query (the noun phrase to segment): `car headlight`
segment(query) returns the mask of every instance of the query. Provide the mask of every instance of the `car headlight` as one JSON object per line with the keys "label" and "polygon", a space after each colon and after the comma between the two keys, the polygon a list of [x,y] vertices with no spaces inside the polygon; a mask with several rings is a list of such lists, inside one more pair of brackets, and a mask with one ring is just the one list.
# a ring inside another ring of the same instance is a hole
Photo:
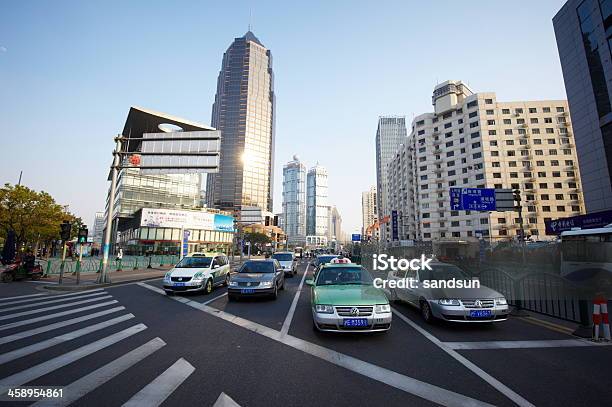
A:
{"label": "car headlight", "polygon": [[375,313],[388,313],[391,311],[390,306],[389,304],[381,304],[375,306]]}
{"label": "car headlight", "polygon": [[193,280],[202,280],[203,278],[203,274],[202,272],[198,272],[193,276]]}
{"label": "car headlight", "polygon": [[273,282],[271,281],[265,281],[260,283],[260,286],[264,288],[269,288],[273,286]]}
{"label": "car headlight", "polygon": [[238,286],[238,283],[235,281],[230,281],[229,284],[229,286],[234,287]]}
{"label": "car headlight", "polygon": [[171,271],[167,271],[169,272],[166,272],[164,276],[164,280],[170,280],[171,276]]}
{"label": "car headlight", "polygon": [[459,306],[460,304],[459,300],[455,299],[439,299],[438,302],[440,305],[449,306]]}
{"label": "car headlight", "polygon": [[497,305],[507,305],[507,300],[503,297],[499,297],[501,298],[496,298],[495,302],[496,302]]}
{"label": "car headlight", "polygon": [[315,311],[318,313],[326,313],[330,314],[334,313],[334,311],[333,306],[329,305],[323,305],[317,304],[315,307]]}

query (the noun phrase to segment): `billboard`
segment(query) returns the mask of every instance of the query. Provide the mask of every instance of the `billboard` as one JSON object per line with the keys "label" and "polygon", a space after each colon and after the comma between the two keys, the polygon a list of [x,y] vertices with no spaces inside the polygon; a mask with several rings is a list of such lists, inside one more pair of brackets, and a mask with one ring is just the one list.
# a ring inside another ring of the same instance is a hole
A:
{"label": "billboard", "polygon": [[545,221],[546,233],[548,235],[558,235],[562,232],[574,229],[590,229],[604,227],[612,223],[612,210],[608,210],[606,211],[596,212],[584,215]]}
{"label": "billboard", "polygon": [[399,236],[398,211],[394,210],[392,210],[391,215],[392,240],[395,241],[399,240]]}
{"label": "billboard", "polygon": [[221,231],[230,232],[234,232],[234,219],[230,216],[205,212],[165,209],[143,208],[141,216],[140,226],[145,227],[176,228],[197,229]]}

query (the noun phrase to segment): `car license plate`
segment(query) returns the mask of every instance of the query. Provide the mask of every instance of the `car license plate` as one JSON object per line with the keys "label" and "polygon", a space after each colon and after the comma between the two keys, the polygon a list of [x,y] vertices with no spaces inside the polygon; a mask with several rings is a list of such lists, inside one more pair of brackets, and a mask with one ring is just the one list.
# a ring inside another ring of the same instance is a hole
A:
{"label": "car license plate", "polygon": [[346,327],[361,327],[368,326],[368,323],[367,319],[361,318],[359,319],[344,319],[343,324]]}
{"label": "car license plate", "polygon": [[491,310],[472,310],[474,311],[470,311],[470,317],[481,318],[491,317],[492,313],[491,314]]}
{"label": "car license plate", "polygon": [[179,287],[185,286],[185,283],[181,282],[176,282],[172,285]]}
{"label": "car license plate", "polygon": [[241,289],[241,293],[244,294],[252,294],[254,293],[254,289]]}

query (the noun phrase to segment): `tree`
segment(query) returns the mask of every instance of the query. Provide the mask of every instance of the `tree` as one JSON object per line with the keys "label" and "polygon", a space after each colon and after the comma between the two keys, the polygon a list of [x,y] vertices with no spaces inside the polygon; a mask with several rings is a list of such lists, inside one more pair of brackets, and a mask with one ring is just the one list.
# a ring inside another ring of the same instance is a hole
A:
{"label": "tree", "polygon": [[[48,242],[59,238],[60,223],[65,220],[71,221],[75,224],[82,223],[80,219],[68,212],[67,208],[56,203],[52,196],[43,191],[39,192],[32,190],[25,186],[5,184],[0,190],[0,237],[5,238],[12,231],[15,235],[15,242],[18,249],[25,245],[33,246],[39,242]],[[73,236],[78,229],[73,227]]]}
{"label": "tree", "polygon": [[264,233],[256,232],[250,232],[245,234],[245,241],[249,241],[251,244],[258,245],[264,245],[268,243],[271,243],[271,238],[265,234]]}

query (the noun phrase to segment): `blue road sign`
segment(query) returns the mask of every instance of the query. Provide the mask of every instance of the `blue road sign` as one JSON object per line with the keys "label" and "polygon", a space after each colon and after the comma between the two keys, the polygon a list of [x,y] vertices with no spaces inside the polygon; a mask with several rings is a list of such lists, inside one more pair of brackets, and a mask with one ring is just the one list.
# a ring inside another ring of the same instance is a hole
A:
{"label": "blue road sign", "polygon": [[462,210],[485,211],[496,211],[495,189],[491,188],[450,188],[451,210]]}
{"label": "blue road sign", "polygon": [[352,234],[352,241],[361,241],[361,234]]}

